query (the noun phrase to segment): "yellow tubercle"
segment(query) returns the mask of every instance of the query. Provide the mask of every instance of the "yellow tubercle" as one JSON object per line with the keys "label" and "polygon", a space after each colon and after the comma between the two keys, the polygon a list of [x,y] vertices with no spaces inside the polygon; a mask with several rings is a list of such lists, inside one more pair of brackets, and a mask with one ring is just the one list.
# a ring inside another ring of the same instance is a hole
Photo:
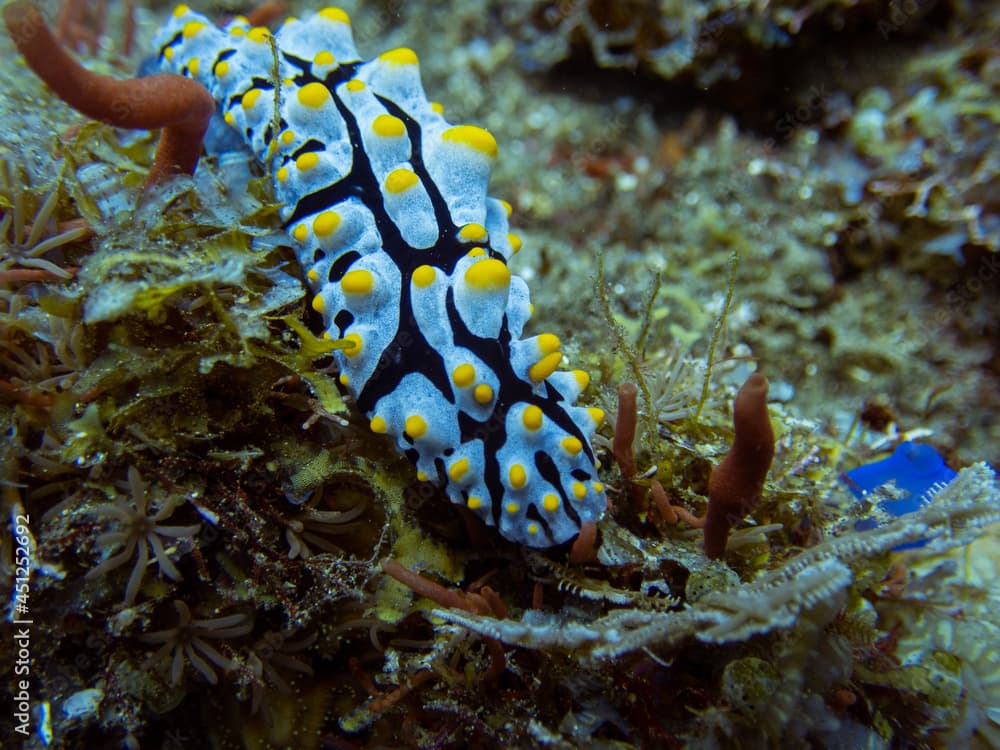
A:
{"label": "yellow tubercle", "polygon": [[188,62],[187,67],[192,76],[197,76],[200,68],[200,63],[199,58],[191,58]]}
{"label": "yellow tubercle", "polygon": [[444,115],[444,107],[441,103],[433,100],[430,104],[432,111],[440,115]]}
{"label": "yellow tubercle", "polygon": [[595,424],[598,428],[603,422],[605,417],[605,413],[602,409],[595,407],[589,407],[587,410]]}
{"label": "yellow tubercle", "polygon": [[520,508],[519,503],[511,501],[513,502],[509,502],[505,505],[505,509],[508,514],[513,515],[519,512]]}
{"label": "yellow tubercle", "polygon": [[262,95],[262,91],[256,88],[252,88],[242,95],[241,106],[246,110],[252,109],[257,103]]}
{"label": "yellow tubercle", "polygon": [[550,354],[559,350],[561,343],[560,339],[556,335],[549,333],[542,333],[537,338],[537,344],[540,352],[544,355]]}
{"label": "yellow tubercle", "polygon": [[458,234],[459,241],[468,242],[485,242],[488,238],[488,234],[486,229],[482,224],[476,223],[468,223],[461,228]]}
{"label": "yellow tubercle", "polygon": [[552,493],[547,493],[543,498],[542,504],[544,509],[549,512],[554,512],[560,507],[560,500],[558,496]]}
{"label": "yellow tubercle", "polygon": [[345,88],[350,92],[355,93],[365,90],[366,86],[364,82],[360,80],[355,78],[350,80],[345,84]]}
{"label": "yellow tubercle", "polygon": [[599,482],[594,482],[592,486],[594,491],[599,494],[605,490],[603,483]]}
{"label": "yellow tubercle", "polygon": [[350,358],[352,358],[360,354],[363,348],[363,339],[358,333],[348,333],[343,338],[344,341],[351,342],[355,346],[343,350],[344,355]]}
{"label": "yellow tubercle", "polygon": [[473,365],[468,363],[464,363],[456,367],[452,373],[452,380],[455,385],[461,388],[467,387],[473,383],[475,378],[475,369]]}
{"label": "yellow tubercle", "polygon": [[370,421],[369,425],[372,432],[378,434],[383,434],[388,430],[388,426],[384,418],[376,414]]}
{"label": "yellow tubercle", "polygon": [[424,482],[428,481],[428,475],[423,471],[418,470],[416,474],[418,481]]}
{"label": "yellow tubercle", "polygon": [[577,438],[573,436],[565,437],[561,442],[561,446],[565,452],[571,455],[578,455],[582,450],[583,446],[581,441]]}
{"label": "yellow tubercle", "polygon": [[269,29],[263,26],[259,26],[250,29],[247,33],[247,39],[256,43],[267,43],[271,37],[271,33]]}
{"label": "yellow tubercle", "polygon": [[482,405],[488,404],[492,401],[494,393],[492,387],[484,382],[475,387],[474,392],[474,398],[476,402]]}
{"label": "yellow tubercle", "polygon": [[581,391],[585,390],[588,386],[590,382],[590,375],[586,371],[580,370],[573,370],[572,373],[576,380]]}
{"label": "yellow tubercle", "polygon": [[512,488],[517,489],[523,488],[527,482],[527,475],[524,467],[520,464],[513,464],[509,470],[509,481]]}
{"label": "yellow tubercle", "polygon": [[314,269],[309,269],[307,273],[307,277],[309,281],[314,283],[319,280],[319,276],[318,272]]}
{"label": "yellow tubercle", "polygon": [[415,285],[422,288],[430,285],[435,281],[436,275],[436,271],[434,267],[429,265],[422,265],[413,270],[412,276],[412,280]]}
{"label": "yellow tubercle", "polygon": [[318,15],[327,20],[350,25],[350,19],[348,13],[337,7],[327,7],[319,11]]}
{"label": "yellow tubercle", "polygon": [[179,4],[173,10],[172,14],[175,18],[179,18],[190,13],[190,7],[184,4]]}
{"label": "yellow tubercle", "polygon": [[470,463],[468,459],[464,457],[457,460],[449,467],[448,471],[449,477],[452,482],[458,482],[466,476],[470,468]]}
{"label": "yellow tubercle", "polygon": [[406,134],[405,125],[402,120],[397,117],[386,114],[381,114],[374,119],[372,125],[372,129],[375,134],[381,137],[400,137]]}
{"label": "yellow tubercle", "polygon": [[478,497],[474,496],[470,496],[466,502],[467,507],[471,510],[477,510],[482,507],[483,503],[482,499]]}
{"label": "yellow tubercle", "polygon": [[411,169],[399,168],[390,172],[385,181],[385,188],[387,192],[395,194],[401,193],[409,189],[418,184],[419,180],[417,176]]}
{"label": "yellow tubercle", "polygon": [[188,39],[192,38],[202,31],[206,27],[205,23],[197,21],[190,21],[185,23],[182,29],[182,35],[184,39]]}
{"label": "yellow tubercle", "polygon": [[313,64],[320,66],[328,66],[335,63],[335,59],[331,52],[324,50],[316,54],[313,59]]}
{"label": "yellow tubercle", "polygon": [[507,236],[508,242],[510,243],[512,250],[512,254],[516,254],[521,251],[522,245],[522,240],[520,236],[516,234],[512,233],[508,233]]}
{"label": "yellow tubercle", "polygon": [[286,129],[280,134],[279,139],[282,145],[287,146],[291,145],[295,140],[295,134],[291,129]]}
{"label": "yellow tubercle", "polygon": [[345,274],[340,283],[341,287],[345,294],[362,295],[367,295],[372,291],[374,284],[374,277],[372,273],[365,269],[356,269]]}
{"label": "yellow tubercle", "polygon": [[[338,378],[339,383],[346,387],[349,385],[350,379],[346,373],[341,373]],[[328,332],[324,332],[324,336],[328,339],[330,338]]]}
{"label": "yellow tubercle", "polygon": [[303,223],[299,223],[292,231],[293,238],[300,243],[304,243],[308,239],[309,233],[308,227]]}
{"label": "yellow tubercle", "polygon": [[324,84],[317,82],[311,82],[298,89],[297,96],[298,102],[304,106],[315,109],[320,108],[326,104],[331,99],[330,92]]}
{"label": "yellow tubercle", "polygon": [[244,37],[246,33],[244,29],[240,27],[232,27],[229,31],[230,35],[237,38]]}
{"label": "yellow tubercle", "polygon": [[230,68],[229,63],[224,60],[219,62],[215,66],[214,71],[214,75],[218,78],[222,78],[228,75]]}
{"label": "yellow tubercle", "polygon": [[300,171],[307,171],[317,166],[320,160],[319,155],[315,152],[307,152],[297,157],[295,161],[296,168]]}
{"label": "yellow tubercle", "polygon": [[325,303],[323,297],[318,294],[313,297],[311,305],[314,311],[320,314],[324,312],[325,307]]}
{"label": "yellow tubercle", "polygon": [[577,499],[582,499],[586,496],[587,492],[587,488],[583,483],[579,482],[574,482],[571,488],[574,495]]}
{"label": "yellow tubercle", "polygon": [[512,205],[507,201],[503,199],[499,199],[501,204],[505,210],[508,220],[511,216],[513,211]]}
{"label": "yellow tubercle", "polygon": [[331,210],[326,210],[317,215],[313,222],[313,230],[317,237],[327,237],[331,235],[336,231],[340,224],[341,218],[339,213]]}
{"label": "yellow tubercle", "polygon": [[470,125],[458,125],[445,130],[442,134],[442,141],[461,144],[473,149],[491,158],[496,158],[498,151],[496,140],[489,132],[482,128]]}
{"label": "yellow tubercle", "polygon": [[472,288],[483,291],[497,291],[506,289],[510,282],[510,272],[506,265],[498,259],[488,258],[470,265],[464,275],[465,282]]}
{"label": "yellow tubercle", "polygon": [[529,368],[528,375],[536,383],[544,380],[552,374],[557,368],[562,358],[562,352],[554,352],[545,356]]}
{"label": "yellow tubercle", "polygon": [[535,535],[538,533],[539,529],[538,525],[533,522],[528,524],[526,528],[527,532],[531,535]]}
{"label": "yellow tubercle", "polygon": [[533,404],[526,407],[522,415],[522,422],[525,428],[531,431],[535,431],[541,428],[543,421],[543,412],[538,406]]}
{"label": "yellow tubercle", "polygon": [[419,61],[417,55],[412,49],[406,48],[399,48],[385,52],[379,55],[378,59],[382,61],[398,65],[417,65]]}
{"label": "yellow tubercle", "polygon": [[407,417],[405,421],[405,430],[412,438],[417,439],[426,434],[427,428],[427,422],[422,416],[415,414]]}

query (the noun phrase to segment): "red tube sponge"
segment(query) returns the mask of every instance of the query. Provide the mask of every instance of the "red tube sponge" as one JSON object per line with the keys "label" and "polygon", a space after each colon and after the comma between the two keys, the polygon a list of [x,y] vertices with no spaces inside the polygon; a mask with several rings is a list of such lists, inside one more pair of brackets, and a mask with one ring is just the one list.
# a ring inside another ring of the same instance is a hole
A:
{"label": "red tube sponge", "polygon": [[725,551],[729,531],[755,508],[761,496],[764,482],[774,456],[775,440],[767,408],[768,381],[762,373],[754,373],[747,379],[734,400],[734,423],[735,435],[732,445],[721,462],[711,472],[708,489],[709,500],[704,529],[704,541],[706,554],[713,559],[721,558]]}
{"label": "red tube sponge", "polygon": [[18,1],[3,8],[4,21],[16,45],[33,71],[66,103],[86,116],[118,127],[132,129],[163,129],[152,168],[147,178],[147,186],[160,182],[172,174],[193,173],[201,152],[203,136],[216,107],[211,95],[201,84],[179,75],[166,74],[123,80],[92,73],[79,64],[61,45],[52,33],[39,10],[28,2]]}

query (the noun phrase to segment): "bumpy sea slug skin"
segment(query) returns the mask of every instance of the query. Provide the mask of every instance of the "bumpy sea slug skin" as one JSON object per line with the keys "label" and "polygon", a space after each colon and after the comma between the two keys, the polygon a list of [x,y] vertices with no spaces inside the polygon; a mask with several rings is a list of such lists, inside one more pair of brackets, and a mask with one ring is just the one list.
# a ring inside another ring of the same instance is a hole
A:
{"label": "bumpy sea slug skin", "polygon": [[180,5],[157,38],[159,67],[197,79],[213,94],[223,117],[273,174],[283,219],[314,294],[313,308],[322,315],[329,337],[351,341],[354,346],[336,354],[342,379],[375,432],[391,435],[417,468],[419,478],[443,484],[452,501],[463,505],[508,539],[538,548],[570,541],[584,523],[600,520],[607,505],[589,438],[604,417],[600,410],[573,406],[588,381],[587,373],[558,371],[560,340],[551,333],[520,339],[530,311],[526,282],[510,273],[506,261],[521,243],[508,229],[509,205],[485,194],[498,145],[486,129],[448,123],[424,95],[415,53],[399,48],[364,62],[355,50],[348,15],[331,7],[306,18],[288,20],[274,34],[238,18],[222,28]]}

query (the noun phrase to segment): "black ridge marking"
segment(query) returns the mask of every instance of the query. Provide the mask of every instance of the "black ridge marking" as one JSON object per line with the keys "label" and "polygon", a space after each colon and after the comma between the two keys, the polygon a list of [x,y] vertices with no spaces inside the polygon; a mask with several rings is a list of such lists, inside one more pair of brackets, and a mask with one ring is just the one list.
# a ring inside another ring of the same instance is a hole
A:
{"label": "black ridge marking", "polygon": [[326,148],[326,144],[316,139],[311,139],[307,141],[294,152],[291,155],[290,159],[296,159],[301,155],[306,153],[324,151]]}
{"label": "black ridge marking", "polygon": [[[436,483],[440,486],[446,484],[446,472],[444,462],[440,457],[434,457],[433,462],[437,476]],[[417,460],[412,460],[415,465]],[[466,496],[465,492],[462,496]]]}
{"label": "black ridge marking", "polygon": [[362,256],[357,251],[350,251],[340,256],[337,260],[333,262],[328,273],[328,281],[333,282],[341,280],[352,264]]}
{"label": "black ridge marking", "polygon": [[458,411],[458,420],[460,431],[460,443],[464,444],[476,440],[485,441],[488,434],[503,429],[503,423],[497,424],[494,414],[485,421],[479,421],[465,411]]}
{"label": "black ridge marking", "polygon": [[285,51],[281,51],[282,58],[291,65],[301,70],[305,73],[309,73],[311,66],[311,62],[302,59]]}
{"label": "black ridge marking", "polygon": [[314,263],[318,263],[326,257],[326,252],[320,248],[314,249],[313,260]]}
{"label": "black ridge marking", "polygon": [[419,452],[414,448],[409,448],[404,451],[404,455],[415,465],[419,457]]}
{"label": "black ridge marking", "polygon": [[[423,251],[424,262],[435,265],[450,275],[456,263],[467,254],[472,245],[459,239],[458,234],[461,228],[453,223],[447,204],[437,184],[431,177],[423,159],[422,144],[422,132],[419,122],[396,103],[382,96],[375,96],[389,113],[399,118],[404,123],[411,146],[410,162],[427,193],[431,202],[439,232],[437,240],[431,248]],[[487,243],[475,243],[486,248],[489,257],[503,259],[502,255],[496,251]]]}
{"label": "black ridge marking", "polygon": [[216,56],[215,60],[212,65],[212,70],[214,75],[215,66],[220,62],[227,60],[237,53],[237,49],[233,48],[223,50]]}
{"label": "black ridge marking", "polygon": [[[511,362],[510,341],[511,337],[505,315],[499,335],[496,340],[479,337],[471,333],[459,314],[454,301],[454,289],[449,289],[446,299],[446,308],[455,344],[475,352],[497,376],[500,390],[495,396],[494,418],[505,420],[507,412],[513,403],[522,402],[537,405],[545,415],[568,434],[577,437],[586,445],[588,441],[563,407],[563,401],[555,395],[555,389],[548,390],[545,396],[536,394],[530,381],[521,379],[514,371]],[[504,430],[498,430],[491,433],[487,446],[492,442],[497,451],[503,443],[496,443],[496,433]]]}
{"label": "black ridge marking", "polygon": [[264,90],[271,90],[275,89],[273,81],[269,78],[255,76],[251,78],[252,88]]}
{"label": "black ridge marking", "polygon": [[343,338],[345,330],[354,322],[354,316],[349,310],[340,310],[334,318],[333,322],[339,330],[338,338]]}
{"label": "black ridge marking", "polygon": [[232,95],[227,99],[225,109],[230,109],[237,104],[241,104],[244,97],[248,92],[254,88],[269,90],[273,90],[274,86],[266,79],[256,77],[251,80],[255,85],[249,87],[241,93]]}
{"label": "black ridge marking", "polygon": [[539,524],[539,525],[549,540],[554,542],[554,537],[549,524],[541,515],[534,503],[528,505],[528,507],[525,514],[528,519]]}
{"label": "black ridge marking", "polygon": [[557,491],[561,500],[561,506],[575,526],[579,528],[582,524],[581,519],[573,504],[569,499],[562,484],[559,470],[551,456],[543,451],[536,451],[534,457],[536,467],[541,477],[550,483]]}
{"label": "black ridge marking", "polygon": [[[411,303],[411,274],[415,267],[428,261],[426,252],[414,248],[405,242],[399,229],[389,216],[382,200],[381,190],[364,147],[357,120],[333,91],[337,82],[350,78],[357,65],[344,65],[331,73],[324,82],[344,122],[353,151],[353,164],[349,173],[340,180],[300,199],[286,225],[323,210],[352,196],[358,196],[372,213],[385,251],[400,270],[399,324],[395,335],[381,353],[372,375],[357,395],[356,403],[363,412],[371,412],[380,398],[394,391],[405,375],[418,372],[428,379],[449,403],[454,403],[454,397],[441,354],[430,346],[416,322]],[[345,272],[350,265],[349,261],[343,267]],[[343,259],[339,259],[335,265],[339,267]]]}
{"label": "black ridge marking", "polygon": [[267,126],[263,135],[263,139],[265,144],[269,144],[273,137],[273,125],[269,123]]}
{"label": "black ridge marking", "polygon": [[576,468],[570,472],[573,477],[579,481],[583,482],[589,480],[592,476],[585,470],[580,468]]}
{"label": "black ridge marking", "polygon": [[[475,352],[497,376],[499,387],[490,424],[496,425],[498,429],[481,429],[485,461],[484,480],[493,500],[494,523],[498,522],[504,489],[500,477],[500,468],[496,458],[506,441],[506,415],[513,404],[520,402],[537,405],[547,417],[568,434],[577,437],[583,445],[588,445],[588,441],[566,411],[560,398],[553,395],[554,389],[546,390],[546,396],[536,394],[531,383],[518,377],[511,364],[510,333],[505,315],[497,340],[485,339],[471,333],[459,314],[454,302],[453,289],[449,289],[446,299],[446,308],[455,344]],[[551,467],[549,481],[563,493],[558,471],[550,456],[545,456]],[[463,442],[472,432],[475,421],[470,418],[464,421],[460,418]],[[563,495],[564,504],[568,509],[571,505]]]}
{"label": "black ridge marking", "polygon": [[546,391],[548,397],[560,400],[564,398],[560,391],[549,381],[547,379],[544,384]]}
{"label": "black ridge marking", "polygon": [[164,54],[166,49],[172,47],[176,44],[181,41],[182,37],[182,30],[177,31],[163,46],[161,46],[159,55],[160,59],[163,59],[165,55]]}

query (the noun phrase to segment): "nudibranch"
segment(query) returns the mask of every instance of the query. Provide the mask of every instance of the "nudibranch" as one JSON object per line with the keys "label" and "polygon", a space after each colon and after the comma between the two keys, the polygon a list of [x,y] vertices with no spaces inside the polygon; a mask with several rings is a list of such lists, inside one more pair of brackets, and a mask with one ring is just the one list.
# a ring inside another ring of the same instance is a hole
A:
{"label": "nudibranch", "polygon": [[159,69],[195,78],[211,92],[224,119],[272,174],[283,222],[313,292],[312,307],[322,315],[327,336],[352,345],[335,353],[342,382],[370,421],[371,431],[391,436],[416,466],[418,478],[444,486],[451,500],[465,507],[510,540],[534,547],[550,547],[574,538],[583,524],[599,521],[607,506],[590,438],[604,417],[600,409],[574,405],[590,378],[584,371],[560,371],[560,340],[552,333],[520,338],[531,311],[527,286],[506,264],[522,243],[508,228],[510,205],[486,194],[497,145],[493,136],[482,127],[449,124],[423,91],[416,54],[402,47],[362,61],[355,47],[348,15],[338,8],[326,8],[304,19],[289,19],[274,33],[238,17],[219,29],[204,16],[179,5],[157,37]]}

